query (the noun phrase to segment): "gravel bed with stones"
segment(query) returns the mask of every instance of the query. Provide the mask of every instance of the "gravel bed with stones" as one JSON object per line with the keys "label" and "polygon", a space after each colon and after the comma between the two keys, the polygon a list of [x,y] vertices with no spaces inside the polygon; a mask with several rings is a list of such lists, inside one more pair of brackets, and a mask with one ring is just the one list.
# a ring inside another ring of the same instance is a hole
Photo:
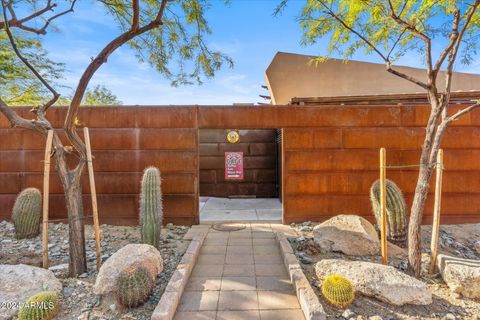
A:
{"label": "gravel bed with stones", "polygon": [[[190,241],[183,239],[184,234],[188,231],[188,227],[169,224],[162,229],[162,238],[160,251],[163,259],[164,269],[157,279],[157,285],[149,300],[142,306],[132,309],[124,309],[115,304],[108,306],[101,305],[99,298],[93,292],[93,287],[97,273],[95,257],[95,244],[92,227],[87,225],[85,231],[87,250],[87,256],[88,272],[76,278],[67,277],[68,261],[68,226],[64,224],[49,224],[49,248],[50,268],[63,284],[63,296],[61,300],[61,311],[55,319],[64,320],[79,319],[83,320],[98,319],[120,319],[124,320],[131,319],[149,319],[159,300],[169,280],[185,251]],[[41,266],[41,235],[31,239],[15,240],[13,224],[3,220],[0,224],[0,264],[25,264]],[[130,243],[140,243],[140,232],[138,227],[101,225],[103,240],[101,241],[102,261],[104,261],[120,248]]]}
{"label": "gravel bed with stones", "polygon": [[[468,299],[451,292],[439,274],[428,275],[427,269],[429,264],[431,226],[422,226],[422,279],[431,288],[433,295],[433,304],[426,306],[420,306],[408,305],[396,307],[372,298],[364,296],[357,292],[354,303],[345,310],[338,309],[330,305],[324,300],[320,291],[320,284],[315,273],[315,263],[323,259],[336,259],[369,261],[381,263],[381,256],[348,256],[341,253],[329,252],[321,252],[318,247],[314,244],[312,231],[316,224],[311,222],[290,225],[297,231],[298,237],[289,239],[297,257],[301,263],[305,274],[311,283],[327,313],[327,319],[385,320],[402,319],[449,319],[480,320],[480,301]],[[442,225],[439,240],[439,252],[463,258],[480,259],[480,224],[469,224],[467,225]],[[407,257],[404,250],[397,248],[398,254],[389,258],[389,264],[402,271],[407,271]]]}

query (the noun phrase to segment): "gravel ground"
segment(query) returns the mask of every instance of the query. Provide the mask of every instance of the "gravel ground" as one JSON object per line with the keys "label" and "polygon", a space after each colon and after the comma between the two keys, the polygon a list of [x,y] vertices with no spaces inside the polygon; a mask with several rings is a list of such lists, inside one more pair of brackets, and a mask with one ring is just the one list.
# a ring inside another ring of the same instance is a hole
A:
{"label": "gravel ground", "polygon": [[[133,309],[120,309],[118,305],[102,306],[97,296],[93,292],[93,286],[97,275],[95,257],[95,244],[92,227],[88,224],[85,231],[87,247],[87,255],[88,273],[83,274],[76,278],[68,278],[67,274],[68,254],[68,226],[64,224],[49,224],[49,255],[51,268],[63,284],[63,296],[61,302],[61,311],[55,319],[64,320],[79,319],[83,320],[96,319],[136,319],[140,320],[149,319],[161,296],[169,280],[185,251],[190,241],[183,240],[183,235],[188,231],[189,227],[169,225],[162,229],[161,253],[164,263],[164,269],[157,279],[157,285],[148,302],[141,306]],[[41,236],[30,239],[15,240],[14,229],[11,223],[4,221],[0,223],[0,263],[13,264],[23,263],[31,265],[41,266]],[[101,243],[102,255],[102,261],[104,261],[120,248],[129,243],[140,243],[140,233],[138,227],[101,225],[103,239]]]}
{"label": "gravel ground", "polygon": [[[333,258],[349,260],[359,260],[377,262],[381,262],[381,256],[363,257],[346,256],[340,253],[321,253],[314,244],[312,230],[316,223],[307,222],[300,224],[292,224],[299,236],[289,239],[296,254],[302,264],[303,269],[313,288],[319,297],[326,310],[327,319],[367,319],[371,320],[390,319],[466,319],[480,320],[480,302],[464,298],[451,292],[438,274],[428,275],[427,270],[429,263],[431,226],[422,226],[422,257],[423,265],[422,280],[426,282],[433,291],[433,303],[428,306],[415,306],[411,305],[396,307],[362,295],[357,292],[354,304],[345,310],[338,309],[330,305],[322,297],[319,286],[320,285],[314,270],[315,263],[322,259]],[[464,225],[441,225],[439,244],[439,253],[444,253],[458,257],[480,259],[480,224],[468,224]],[[397,248],[398,256],[389,260],[389,264],[404,272],[407,267],[407,260],[401,249]]]}

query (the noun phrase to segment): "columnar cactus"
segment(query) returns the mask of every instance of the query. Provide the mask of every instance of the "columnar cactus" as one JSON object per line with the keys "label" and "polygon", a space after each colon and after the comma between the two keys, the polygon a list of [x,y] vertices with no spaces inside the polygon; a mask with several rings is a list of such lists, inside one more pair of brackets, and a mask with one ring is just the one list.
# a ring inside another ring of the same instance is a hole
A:
{"label": "columnar cactus", "polygon": [[141,235],[142,242],[148,244],[155,246],[157,248],[159,247],[161,227],[163,215],[161,185],[161,179],[159,170],[154,167],[150,167],[144,170],[141,186],[140,209]]}
{"label": "columnar cactus", "polygon": [[[401,243],[406,241],[407,235],[407,231],[406,202],[399,187],[392,181],[387,179],[386,182],[386,206],[387,228],[387,239],[393,242]],[[370,196],[372,208],[376,219],[378,228],[382,227],[381,226],[380,190],[380,181],[375,181],[370,190]]]}
{"label": "columnar cactus", "polygon": [[122,272],[119,276],[117,284],[118,289],[117,296],[120,303],[127,308],[132,308],[140,305],[147,301],[153,290],[155,283],[149,274],[148,270],[142,267],[133,267]]}
{"label": "columnar cactus", "polygon": [[53,292],[48,291],[44,291],[30,297],[21,307],[18,316],[18,320],[49,320],[53,319],[59,310],[59,301],[57,295]]}
{"label": "columnar cactus", "polygon": [[351,304],[354,300],[355,295],[355,291],[351,282],[346,278],[336,274],[334,274],[326,277],[322,284],[321,291],[324,297],[328,302],[337,307],[344,308]]}
{"label": "columnar cactus", "polygon": [[42,196],[39,190],[35,188],[27,188],[20,193],[15,202],[12,212],[12,219],[15,229],[16,237],[20,239],[23,238],[31,238],[37,236],[39,233],[41,214]]}

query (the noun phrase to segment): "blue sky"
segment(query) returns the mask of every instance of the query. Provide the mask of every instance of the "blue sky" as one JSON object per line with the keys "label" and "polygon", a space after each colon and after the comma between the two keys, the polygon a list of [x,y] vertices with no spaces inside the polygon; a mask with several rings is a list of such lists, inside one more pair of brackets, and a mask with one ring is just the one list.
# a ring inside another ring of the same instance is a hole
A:
{"label": "blue sky", "polygon": [[[185,86],[173,88],[170,83],[147,64],[138,63],[132,50],[125,46],[117,50],[109,59],[108,63],[101,67],[90,83],[90,87],[99,84],[105,85],[125,104],[149,104],[153,105],[180,104],[213,104],[254,103],[263,101],[257,95],[268,93],[260,87],[265,84],[264,72],[276,52],[280,51],[316,55],[325,54],[324,45],[320,44],[310,47],[300,46],[301,30],[296,19],[304,1],[292,0],[282,15],[275,17],[272,14],[279,0],[233,0],[229,6],[225,6],[223,0],[212,0],[213,5],[206,14],[213,32],[206,40],[211,47],[218,49],[229,55],[236,62],[233,69],[225,68],[218,73],[214,79],[204,81],[203,85]],[[112,18],[105,13],[102,7],[94,1],[79,1],[74,14],[67,15],[57,21],[58,30],[50,32],[44,39],[44,45],[53,60],[65,62],[67,71],[63,83],[71,88],[75,87],[81,74],[91,59],[113,38],[120,32]],[[412,54],[404,57],[399,63],[413,66],[421,66],[421,59]],[[361,54],[353,57],[357,60],[379,62],[375,56],[365,56]],[[478,63],[468,72],[480,72]]]}

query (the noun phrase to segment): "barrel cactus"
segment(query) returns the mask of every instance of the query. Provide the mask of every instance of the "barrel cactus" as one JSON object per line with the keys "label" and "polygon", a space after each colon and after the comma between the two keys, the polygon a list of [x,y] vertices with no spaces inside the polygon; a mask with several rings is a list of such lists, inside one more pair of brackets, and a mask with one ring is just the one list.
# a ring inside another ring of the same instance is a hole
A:
{"label": "barrel cactus", "polygon": [[144,170],[141,186],[140,209],[141,237],[143,243],[152,245],[158,248],[159,246],[161,229],[163,214],[162,204],[161,181],[160,173],[158,169],[154,167],[150,167]]}
{"label": "barrel cactus", "polygon": [[21,307],[18,314],[18,320],[49,320],[53,319],[59,310],[59,300],[57,296],[54,292],[48,291],[44,291],[34,295],[27,300]]}
{"label": "barrel cactus", "polygon": [[[408,227],[406,213],[406,202],[399,187],[392,181],[387,179],[386,182],[386,200],[387,240],[397,243],[405,243],[407,236],[407,231]],[[380,181],[375,181],[370,190],[370,196],[372,208],[376,219],[378,228],[381,228],[381,223],[380,192]]]}
{"label": "barrel cactus", "polygon": [[355,295],[355,291],[353,286],[351,282],[346,278],[336,274],[334,274],[326,277],[321,286],[321,291],[324,297],[328,302],[337,307],[344,308],[350,305],[354,300]]}
{"label": "barrel cactus", "polygon": [[15,229],[16,237],[20,239],[23,238],[31,238],[39,235],[41,215],[42,196],[39,190],[35,188],[27,188],[20,193],[15,202],[12,212],[12,219]]}
{"label": "barrel cactus", "polygon": [[119,276],[117,284],[118,289],[117,296],[120,304],[128,308],[132,308],[140,305],[147,301],[152,292],[155,285],[154,279],[152,279],[147,269],[140,267],[133,267],[122,272]]}

